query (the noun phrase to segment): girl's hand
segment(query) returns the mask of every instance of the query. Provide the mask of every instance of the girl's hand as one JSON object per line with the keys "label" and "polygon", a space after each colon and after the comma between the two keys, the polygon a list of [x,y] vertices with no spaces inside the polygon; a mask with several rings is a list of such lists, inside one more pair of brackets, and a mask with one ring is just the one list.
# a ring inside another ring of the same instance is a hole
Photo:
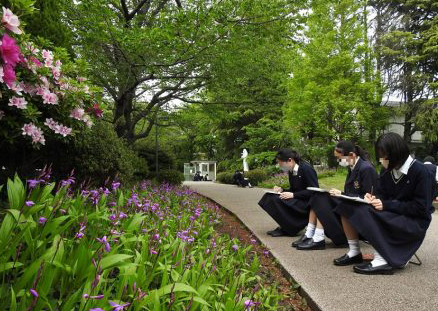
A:
{"label": "girl's hand", "polygon": [[333,196],[338,196],[342,194],[342,192],[340,190],[336,189],[331,189],[330,191],[329,189],[329,194]]}
{"label": "girl's hand", "polygon": [[291,192],[282,192],[280,195],[280,199],[286,200],[288,199],[292,199],[294,196],[295,195]]}
{"label": "girl's hand", "polygon": [[364,200],[368,202],[367,203],[371,204],[372,201],[376,199],[377,198],[373,195],[369,193],[366,193],[364,197]]}
{"label": "girl's hand", "polygon": [[379,210],[383,210],[383,205],[381,200],[379,199],[375,199],[369,203],[374,206],[375,209]]}

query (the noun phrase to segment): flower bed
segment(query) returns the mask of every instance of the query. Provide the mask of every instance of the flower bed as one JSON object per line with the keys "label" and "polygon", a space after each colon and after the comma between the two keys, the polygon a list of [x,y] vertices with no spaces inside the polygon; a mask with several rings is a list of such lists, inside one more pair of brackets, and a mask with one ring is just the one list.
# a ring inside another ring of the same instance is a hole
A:
{"label": "flower bed", "polygon": [[58,185],[46,182],[48,175],[43,173],[38,179],[28,181],[24,186],[18,177],[7,185],[9,205],[7,209],[3,209],[0,230],[0,273],[2,280],[0,298],[5,310],[95,310],[278,310],[278,302],[281,298],[276,289],[263,286],[263,280],[257,275],[259,260],[257,256],[249,255],[250,247],[244,247],[236,240],[215,234],[213,225],[218,222],[218,207],[207,201],[186,188],[175,187],[165,184],[155,187],[146,182],[131,190],[123,190],[116,181],[106,188],[71,190],[71,186],[75,181],[73,176]]}

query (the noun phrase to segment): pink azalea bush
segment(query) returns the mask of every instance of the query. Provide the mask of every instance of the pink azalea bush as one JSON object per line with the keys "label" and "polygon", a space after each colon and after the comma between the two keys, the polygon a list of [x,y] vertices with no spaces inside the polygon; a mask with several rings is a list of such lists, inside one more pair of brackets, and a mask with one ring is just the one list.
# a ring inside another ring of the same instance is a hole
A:
{"label": "pink azalea bush", "polygon": [[0,28],[0,140],[6,139],[18,143],[21,137],[35,146],[44,145],[47,137],[58,139],[66,138],[86,129],[93,125],[93,118],[101,118],[103,113],[98,103],[101,93],[99,89],[88,82],[83,76],[84,69],[75,63],[71,62],[64,51],[58,48],[54,51],[38,48],[23,32],[20,27],[20,20],[10,9],[3,7]]}

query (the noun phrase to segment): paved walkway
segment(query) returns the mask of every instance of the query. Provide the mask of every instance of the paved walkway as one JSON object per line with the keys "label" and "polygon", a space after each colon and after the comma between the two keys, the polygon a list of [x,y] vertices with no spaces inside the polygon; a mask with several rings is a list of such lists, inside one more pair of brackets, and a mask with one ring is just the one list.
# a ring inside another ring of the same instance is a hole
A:
{"label": "paved walkway", "polygon": [[[288,272],[301,286],[301,291],[308,300],[310,305],[314,310],[331,311],[403,311],[438,310],[438,227],[436,214],[429,229],[424,243],[417,253],[423,262],[422,267],[410,264],[404,269],[391,276],[369,276],[352,273],[352,267],[337,267],[332,264],[333,259],[344,254],[346,249],[334,248],[328,238],[326,250],[320,251],[299,251],[289,246],[297,238],[285,237],[275,238],[268,236],[265,232],[276,227],[276,223],[258,206],[258,200],[263,196],[263,190],[259,188],[244,189],[231,185],[226,185],[209,182],[186,182],[185,184],[201,194],[210,198],[233,213],[254,233],[279,261]],[[371,251],[366,244],[361,244],[362,251],[366,253]]]}

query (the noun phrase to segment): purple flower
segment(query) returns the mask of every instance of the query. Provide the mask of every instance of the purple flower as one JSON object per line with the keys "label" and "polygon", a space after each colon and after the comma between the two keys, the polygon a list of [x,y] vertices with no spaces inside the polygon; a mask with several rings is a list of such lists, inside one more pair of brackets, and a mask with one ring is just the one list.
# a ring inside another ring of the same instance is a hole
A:
{"label": "purple flower", "polygon": [[92,288],[95,288],[98,284],[100,282],[101,276],[100,274],[97,274],[94,280],[93,279]]}
{"label": "purple flower", "polygon": [[109,217],[110,220],[113,221],[117,219],[117,216],[115,214],[111,214]]}
{"label": "purple flower", "polygon": [[35,203],[34,202],[29,200],[30,201],[27,201],[25,202],[26,206],[30,207],[34,205]]}
{"label": "purple flower", "polygon": [[85,299],[94,299],[99,300],[104,298],[104,295],[103,294],[95,296],[91,296],[88,294],[84,294],[83,297]]}
{"label": "purple flower", "polygon": [[30,289],[30,294],[31,292],[32,296],[36,297],[40,297],[39,296],[38,292],[34,289]]}
{"label": "purple flower", "polygon": [[238,244],[237,246],[236,244],[232,246],[232,248],[235,252],[236,251],[239,249]]}
{"label": "purple flower", "polygon": [[78,233],[75,236],[76,238],[81,239],[84,235],[84,233],[83,233],[86,228],[86,226],[81,224],[81,226]]}
{"label": "purple flower", "polygon": [[111,306],[113,307],[113,311],[122,311],[131,304],[129,303],[128,303],[120,305],[116,303],[110,301]]}
{"label": "purple flower", "polygon": [[39,223],[42,225],[46,223],[47,219],[48,218],[42,217],[39,218]]}
{"label": "purple flower", "polygon": [[246,300],[244,303],[245,310],[250,310],[252,306],[254,306],[257,304],[255,303],[251,300]]}
{"label": "purple flower", "polygon": [[159,253],[153,249],[152,250],[151,248],[150,253],[155,255]]}
{"label": "purple flower", "polygon": [[120,212],[119,217],[120,219],[127,218],[128,218],[128,215],[122,212]]}
{"label": "purple flower", "polygon": [[29,188],[31,188],[31,189],[36,187],[40,182],[39,180],[27,180],[28,184],[29,184]]}
{"label": "purple flower", "polygon": [[97,238],[97,240],[101,243],[105,245],[106,252],[110,252],[111,250],[111,248],[109,242],[107,240],[107,236],[102,237],[104,238]]}
{"label": "purple flower", "polygon": [[113,182],[112,184],[112,188],[113,190],[117,190],[120,186],[120,182]]}
{"label": "purple flower", "polygon": [[160,240],[160,235],[159,234],[155,234],[153,237],[154,240]]}

